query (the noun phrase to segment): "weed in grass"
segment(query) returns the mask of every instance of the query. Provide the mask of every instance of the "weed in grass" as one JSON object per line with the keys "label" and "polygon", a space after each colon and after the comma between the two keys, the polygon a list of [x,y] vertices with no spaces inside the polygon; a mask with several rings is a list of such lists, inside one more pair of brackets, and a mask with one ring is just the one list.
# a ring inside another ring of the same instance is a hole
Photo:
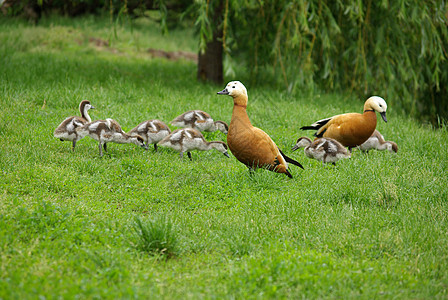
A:
{"label": "weed in grass", "polygon": [[378,192],[378,196],[377,203],[380,207],[391,208],[395,208],[400,204],[400,200],[398,195],[397,192],[397,188],[395,184],[387,182],[381,186]]}
{"label": "weed in grass", "polygon": [[175,256],[178,251],[178,237],[173,224],[166,216],[157,216],[151,220],[143,221],[138,217],[136,217],[133,226],[135,233],[136,240],[135,242],[135,246],[138,250],[146,252],[153,256],[158,256],[168,258]]}

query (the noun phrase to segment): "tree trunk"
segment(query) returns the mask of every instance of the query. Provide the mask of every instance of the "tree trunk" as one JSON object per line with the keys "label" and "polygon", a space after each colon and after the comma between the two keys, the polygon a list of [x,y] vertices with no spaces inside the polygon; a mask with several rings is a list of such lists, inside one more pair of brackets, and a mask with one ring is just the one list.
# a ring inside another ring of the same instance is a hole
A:
{"label": "tree trunk", "polygon": [[212,81],[216,83],[222,84],[223,80],[223,47],[222,43],[223,33],[222,27],[223,13],[223,1],[219,1],[219,4],[215,8],[213,12],[213,16],[209,19],[215,21],[212,40],[207,43],[206,48],[204,54],[199,51],[198,58],[198,66],[197,79],[204,81]]}
{"label": "tree trunk", "polygon": [[207,43],[207,47],[204,53],[199,52],[198,59],[198,79],[204,81],[212,81],[221,84],[223,81],[223,51],[222,42],[218,41],[214,34],[213,40]]}

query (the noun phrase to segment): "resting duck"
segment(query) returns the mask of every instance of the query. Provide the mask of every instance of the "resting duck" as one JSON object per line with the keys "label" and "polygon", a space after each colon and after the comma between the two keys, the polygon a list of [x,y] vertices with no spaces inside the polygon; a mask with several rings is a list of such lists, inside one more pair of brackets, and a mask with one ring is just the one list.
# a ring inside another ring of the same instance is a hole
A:
{"label": "resting duck", "polygon": [[91,119],[88,113],[88,109],[94,109],[89,100],[84,100],[80,102],[79,109],[81,117],[77,116],[72,116],[67,118],[55,129],[54,133],[54,137],[58,138],[62,141],[72,141],[72,149],[74,152],[77,140],[77,135],[76,128],[80,127],[87,123],[91,122]]}
{"label": "resting duck", "polygon": [[200,131],[192,128],[184,128],[182,129],[178,129],[174,131],[169,135],[159,142],[159,145],[168,147],[180,152],[180,157],[183,158],[183,153],[186,152],[191,161],[192,159],[190,151],[195,150],[206,151],[214,149],[222,153],[226,156],[229,157],[227,150],[227,146],[224,142],[218,141],[207,142],[204,138]]}
{"label": "resting duck", "polygon": [[78,137],[77,140],[81,139],[88,135],[99,142],[99,155],[102,156],[102,147],[107,153],[107,143],[112,142],[122,144],[128,143],[132,143],[142,147],[147,150],[148,148],[144,141],[144,140],[140,135],[132,136],[124,132],[118,122],[112,119],[108,119],[104,120],[98,120],[84,125],[76,129]]}
{"label": "resting duck", "polygon": [[334,116],[326,119],[320,120],[309,126],[300,127],[303,130],[318,130],[315,134],[316,137],[323,137],[332,138],[338,141],[344,146],[349,147],[350,152],[355,147],[360,145],[363,143],[371,136],[375,129],[377,124],[377,119],[375,111],[379,112],[385,122],[387,122],[386,114],[387,104],[383,98],[377,96],[373,96],[365,101],[363,114],[355,113],[348,113]]}
{"label": "resting duck", "polygon": [[192,128],[196,129],[200,131],[215,132],[213,131],[219,130],[225,134],[227,134],[228,130],[228,126],[225,122],[221,121],[214,121],[209,114],[203,111],[199,110],[192,110],[184,113],[178,116],[169,123],[177,127]]}
{"label": "resting duck", "polygon": [[297,140],[295,145],[292,149],[292,152],[300,148],[304,147],[304,151],[307,157],[322,161],[322,163],[332,163],[334,166],[337,161],[341,159],[350,158],[351,156],[350,152],[342,145],[337,141],[333,139],[329,138],[318,138],[313,141],[307,137],[302,137]]}
{"label": "resting duck", "polygon": [[372,149],[381,150],[379,151],[386,150],[387,150],[392,153],[397,153],[398,151],[398,147],[396,143],[392,141],[385,141],[385,140],[382,134],[377,130],[374,131],[374,132],[368,140],[359,146],[359,147],[363,152],[367,152]]}
{"label": "resting duck", "polygon": [[238,81],[232,81],[227,84],[226,88],[218,93],[220,95],[228,95],[232,97],[234,103],[232,116],[228,131],[227,140],[228,145],[232,153],[237,159],[248,167],[250,171],[260,167],[279,173],[283,173],[292,179],[292,176],[288,169],[288,162],[303,168],[301,164],[283,154],[271,138],[262,130],[253,126],[250,121],[246,109],[248,101],[247,91],[244,85]]}
{"label": "resting duck", "polygon": [[140,135],[144,140],[147,145],[154,144],[155,151],[157,151],[157,143],[159,142],[171,133],[170,128],[163,122],[159,120],[155,119],[153,120],[148,120],[141,123],[134,128],[129,131],[128,134],[134,136]]}

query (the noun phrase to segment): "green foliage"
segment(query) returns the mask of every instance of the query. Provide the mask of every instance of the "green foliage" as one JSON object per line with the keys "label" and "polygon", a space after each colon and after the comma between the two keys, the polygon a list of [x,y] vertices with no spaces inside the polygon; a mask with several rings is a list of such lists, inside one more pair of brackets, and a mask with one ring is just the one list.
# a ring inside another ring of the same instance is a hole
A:
{"label": "green foliage", "polygon": [[[93,119],[115,118],[126,131],[146,119],[157,118],[167,123],[181,113],[191,109],[203,109],[219,120],[230,121],[232,98],[215,95],[224,87],[196,82],[195,63],[181,59],[176,61],[153,57],[145,50],[155,43],[160,49],[198,51],[192,28],[171,31],[168,39],[161,35],[158,23],[137,19],[131,30],[129,23],[117,24],[117,38],[108,46],[98,46],[94,41],[107,40],[111,33],[109,19],[89,16],[75,19],[56,17],[42,19],[36,27],[19,20],[0,19],[0,176],[0,299],[55,298],[73,299],[134,298],[181,299],[272,298],[290,299],[355,298],[442,299],[447,297],[448,263],[446,252],[448,245],[448,162],[445,157],[448,146],[448,127],[442,121],[440,130],[435,130],[391,109],[388,123],[378,123],[378,129],[385,137],[398,143],[399,154],[371,151],[367,156],[355,149],[351,159],[326,168],[319,162],[307,159],[302,151],[290,152],[290,148],[299,136],[308,134],[297,130],[301,126],[334,114],[360,110],[362,103],[345,94],[315,94],[294,97],[267,85],[255,86],[243,80],[249,92],[248,114],[254,125],[266,131],[284,152],[304,165],[305,170],[291,166],[292,178],[259,169],[253,175],[233,157],[228,159],[215,151],[193,152],[193,161],[179,159],[178,153],[162,147],[157,151],[145,151],[134,145],[108,145],[109,154],[99,159],[96,141],[86,138],[78,142],[76,151],[72,153],[69,142],[61,142],[52,136],[53,129],[66,117],[77,114],[80,100],[90,99],[96,108],[90,113]],[[206,134],[208,140],[226,140],[221,132]],[[167,253],[154,255],[153,249],[173,251],[172,259],[164,259]],[[166,243],[153,248],[154,240]]]}
{"label": "green foliage", "polygon": [[[267,1],[227,0],[228,8],[225,13],[226,19],[221,23],[211,25],[226,27],[223,43],[228,55],[237,60],[230,67],[240,79],[244,74],[244,68],[235,66],[243,64],[248,70],[253,83],[276,82],[292,93],[298,95],[305,90],[323,89],[327,91],[341,90],[355,93],[363,100],[374,93],[386,98],[391,107],[401,107],[402,111],[414,116],[428,119],[435,124],[438,117],[448,118],[448,90],[448,25],[447,17],[448,7],[445,1],[319,1]],[[204,17],[204,12],[209,4],[204,1],[198,9],[201,42],[208,37],[208,24]],[[219,3],[223,0],[217,0],[210,3]]]}
{"label": "green foliage", "polygon": [[[37,6],[45,10],[58,10],[71,15],[109,10],[115,21],[112,26],[116,27],[119,20],[124,16],[152,16],[160,22],[163,32],[167,32],[168,24],[177,24],[179,18],[193,18],[199,37],[199,50],[204,51],[214,32],[219,28],[223,33],[222,43],[226,54],[224,59],[225,73],[229,78],[248,78],[253,83],[262,84],[266,82],[273,83],[295,95],[314,90],[353,92],[362,100],[374,94],[384,97],[390,106],[414,117],[429,121],[437,127],[439,119],[447,120],[448,116],[448,8],[446,1],[426,0],[400,1],[319,1],[262,1],[240,0],[184,1],[155,0],[144,3],[132,0],[122,1],[113,0],[100,4],[96,1],[38,1]],[[27,5],[36,5],[35,1],[19,1],[7,8],[11,15],[16,15]],[[157,17],[146,12],[153,9],[160,11]]]}
{"label": "green foliage", "polygon": [[151,255],[158,255],[169,258],[176,254],[178,245],[175,229],[170,220],[163,216],[158,216],[151,220],[143,221],[138,217],[135,218],[135,224],[133,225],[136,235],[136,245],[137,249],[147,252]]}

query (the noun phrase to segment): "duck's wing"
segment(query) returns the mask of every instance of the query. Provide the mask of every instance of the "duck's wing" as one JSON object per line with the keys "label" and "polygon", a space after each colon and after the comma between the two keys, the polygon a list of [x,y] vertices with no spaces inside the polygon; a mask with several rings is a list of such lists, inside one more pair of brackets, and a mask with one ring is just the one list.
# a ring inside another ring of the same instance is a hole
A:
{"label": "duck's wing", "polygon": [[320,143],[316,146],[316,150],[319,151],[326,152],[324,153],[329,153],[334,154],[332,153],[337,153],[338,149],[337,144],[328,139],[322,139]]}
{"label": "duck's wing", "polygon": [[197,119],[202,120],[209,119],[211,118],[210,114],[207,113],[203,111],[197,110],[196,109],[195,114],[197,118]]}
{"label": "duck's wing", "polygon": [[211,116],[207,113],[203,111],[195,111],[193,121],[196,124],[204,124],[204,123],[212,121]]}
{"label": "duck's wing", "polygon": [[[325,136],[333,138],[339,134],[343,134],[350,135],[349,133],[353,130],[353,128],[363,127],[365,122],[362,114],[356,113],[345,113],[347,114],[342,114],[331,117],[326,123],[321,126],[315,134],[315,136],[320,138],[324,136],[325,132],[328,132]],[[337,138],[334,139],[338,140]]]}
{"label": "duck's wing", "polygon": [[255,149],[258,149],[258,155],[262,164],[270,165],[274,166],[281,165],[287,167],[287,162],[285,156],[281,152],[275,143],[267,133],[257,127],[253,127],[253,132],[256,138],[256,145]]}
{"label": "duck's wing", "polygon": [[105,123],[110,130],[118,133],[122,133],[123,131],[119,123],[113,119],[109,118],[105,120]]}
{"label": "duck's wing", "polygon": [[195,111],[187,111],[178,116],[171,121],[170,124],[177,126],[179,126],[175,124],[183,123],[187,124],[188,123],[194,122],[195,116]]}
{"label": "duck's wing", "polygon": [[201,132],[197,130],[192,128],[189,128],[185,130],[185,133],[188,134],[189,138],[196,139],[194,138],[198,138],[201,139],[205,141],[205,140]]}
{"label": "duck's wing", "polygon": [[81,117],[74,117],[72,120],[72,122],[75,128],[78,127],[80,127],[87,123],[87,120]]}
{"label": "duck's wing", "polygon": [[165,130],[169,130],[170,131],[169,127],[163,122],[161,120],[155,119],[150,121],[153,127],[155,127],[157,131]]}
{"label": "duck's wing", "polygon": [[128,134],[141,134],[146,132],[147,131],[148,121],[146,121],[139,123],[137,126],[128,131]]}
{"label": "duck's wing", "polygon": [[54,132],[54,136],[57,137],[61,134],[66,132],[69,131],[74,131],[76,127],[74,126],[73,121],[76,117],[68,117],[58,125]]}

